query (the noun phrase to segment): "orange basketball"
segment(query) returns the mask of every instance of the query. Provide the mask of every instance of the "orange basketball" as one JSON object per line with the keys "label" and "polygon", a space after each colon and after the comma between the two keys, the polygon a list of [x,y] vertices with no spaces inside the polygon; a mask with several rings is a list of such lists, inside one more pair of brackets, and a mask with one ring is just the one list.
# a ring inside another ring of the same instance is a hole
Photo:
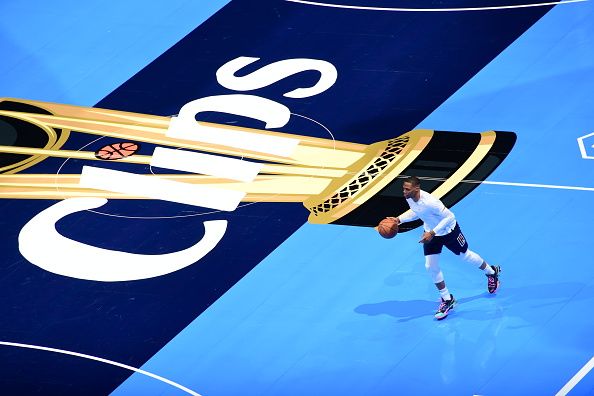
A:
{"label": "orange basketball", "polygon": [[392,238],[396,236],[398,232],[398,226],[395,220],[386,218],[381,221],[377,227],[378,231],[382,237],[387,238],[387,239]]}
{"label": "orange basketball", "polygon": [[115,143],[105,146],[101,148],[95,152],[95,157],[99,159],[108,160],[116,160],[130,156],[136,153],[139,149],[139,145],[135,143],[131,142],[122,142],[120,143]]}

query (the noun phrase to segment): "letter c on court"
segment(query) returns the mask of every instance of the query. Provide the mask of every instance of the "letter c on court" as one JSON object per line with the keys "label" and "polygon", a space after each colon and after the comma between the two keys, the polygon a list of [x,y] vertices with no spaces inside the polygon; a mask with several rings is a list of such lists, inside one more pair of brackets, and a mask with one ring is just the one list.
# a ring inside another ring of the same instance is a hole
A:
{"label": "letter c on court", "polygon": [[88,245],[65,237],[57,231],[55,225],[62,218],[73,213],[102,206],[108,201],[103,198],[71,198],[59,202],[44,210],[31,219],[22,229],[18,237],[20,253],[32,264],[53,273],[79,279],[109,282],[138,280],[156,277],[171,273],[193,264],[211,251],[223,237],[227,226],[227,220],[204,221],[205,232],[204,237],[194,245],[186,249],[170,253],[153,255],[135,254]]}

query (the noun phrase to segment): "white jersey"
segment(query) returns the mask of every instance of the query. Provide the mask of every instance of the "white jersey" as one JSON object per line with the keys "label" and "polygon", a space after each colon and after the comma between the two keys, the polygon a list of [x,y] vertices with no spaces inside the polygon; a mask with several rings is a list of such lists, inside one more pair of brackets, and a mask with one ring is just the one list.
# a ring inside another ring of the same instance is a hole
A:
{"label": "white jersey", "polygon": [[423,222],[424,230],[427,232],[433,230],[437,236],[442,236],[447,234],[453,230],[456,225],[456,220],[454,215],[441,201],[425,191],[420,190],[420,199],[416,202],[411,198],[406,199],[411,209],[398,218],[403,222],[409,222],[420,218]]}

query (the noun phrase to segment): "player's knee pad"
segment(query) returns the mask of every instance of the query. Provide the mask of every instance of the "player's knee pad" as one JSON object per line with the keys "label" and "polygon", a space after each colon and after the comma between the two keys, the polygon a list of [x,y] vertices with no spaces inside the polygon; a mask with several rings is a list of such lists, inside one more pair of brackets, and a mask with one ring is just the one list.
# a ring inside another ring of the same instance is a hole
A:
{"label": "player's knee pad", "polygon": [[434,283],[439,283],[444,280],[443,275],[438,263],[439,255],[426,255],[425,258],[425,267],[427,271],[431,277]]}
{"label": "player's knee pad", "polygon": [[467,251],[461,255],[462,259],[467,262],[471,263],[473,265],[478,266],[482,265],[483,261],[483,259],[478,254],[474,252],[469,249],[467,249]]}

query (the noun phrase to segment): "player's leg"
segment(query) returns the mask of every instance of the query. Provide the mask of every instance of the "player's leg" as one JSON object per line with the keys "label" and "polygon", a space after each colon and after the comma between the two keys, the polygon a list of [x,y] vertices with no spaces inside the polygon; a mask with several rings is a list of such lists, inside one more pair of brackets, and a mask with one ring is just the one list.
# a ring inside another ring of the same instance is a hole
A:
{"label": "player's leg", "polygon": [[439,265],[439,254],[434,254],[425,256],[425,267],[433,282],[436,286],[441,296],[445,300],[449,300],[451,295],[445,284],[444,277]]}
{"label": "player's leg", "polygon": [[445,283],[444,277],[439,265],[439,259],[442,247],[439,241],[433,241],[432,241],[424,245],[425,259],[425,267],[433,282],[436,286],[441,297],[441,302],[434,316],[439,320],[443,319],[448,315],[450,310],[454,308],[456,302],[453,296],[449,291]]}
{"label": "player's leg", "polygon": [[458,224],[456,226],[448,236],[445,246],[455,254],[460,256],[463,261],[467,262],[483,271],[487,277],[488,281],[488,289],[489,293],[494,293],[498,289],[500,284],[499,279],[499,274],[501,270],[500,266],[494,266],[490,265],[478,254],[469,249],[467,240],[460,228]]}

